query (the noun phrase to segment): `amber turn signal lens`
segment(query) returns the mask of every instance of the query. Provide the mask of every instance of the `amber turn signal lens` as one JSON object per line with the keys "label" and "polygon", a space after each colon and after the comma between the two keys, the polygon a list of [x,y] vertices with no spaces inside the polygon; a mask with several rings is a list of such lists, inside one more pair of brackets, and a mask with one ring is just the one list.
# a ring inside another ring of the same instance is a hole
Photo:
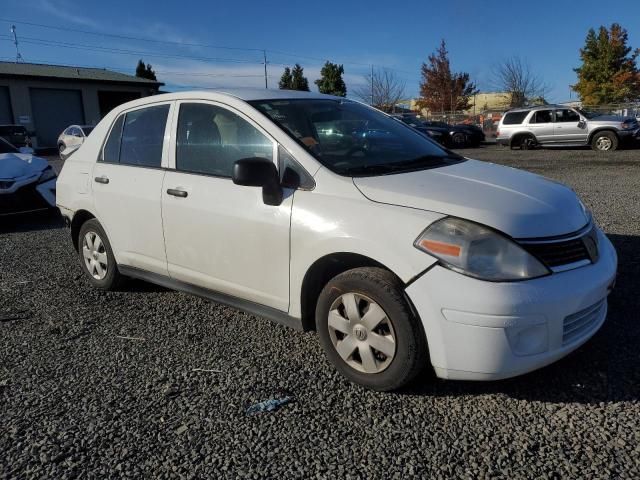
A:
{"label": "amber turn signal lens", "polygon": [[436,254],[449,255],[447,256],[459,257],[461,252],[461,247],[457,245],[447,243],[424,239],[422,239],[419,243],[421,247],[422,247],[426,250]]}

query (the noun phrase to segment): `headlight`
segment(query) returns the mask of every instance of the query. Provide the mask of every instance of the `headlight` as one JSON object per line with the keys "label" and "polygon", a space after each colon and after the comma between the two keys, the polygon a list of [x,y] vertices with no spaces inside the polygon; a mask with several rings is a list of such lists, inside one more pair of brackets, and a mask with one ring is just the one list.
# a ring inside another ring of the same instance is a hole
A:
{"label": "headlight", "polygon": [[43,171],[38,181],[40,183],[42,183],[56,177],[56,173],[55,172],[50,165],[43,170]]}
{"label": "headlight", "polygon": [[496,281],[508,281],[529,279],[544,276],[552,273],[542,263],[514,242],[494,230],[466,220],[451,217],[447,217],[433,223],[417,238],[414,244],[417,248],[426,252],[439,259],[444,266],[460,273],[485,280]]}

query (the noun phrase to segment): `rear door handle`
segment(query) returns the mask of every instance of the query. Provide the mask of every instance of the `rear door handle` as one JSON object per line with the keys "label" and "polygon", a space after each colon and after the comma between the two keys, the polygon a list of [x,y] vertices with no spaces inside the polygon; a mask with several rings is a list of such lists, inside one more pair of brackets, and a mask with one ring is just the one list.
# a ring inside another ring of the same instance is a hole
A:
{"label": "rear door handle", "polygon": [[178,197],[184,198],[188,196],[188,192],[184,190],[178,189],[173,189],[169,188],[171,189],[167,189],[167,194]]}
{"label": "rear door handle", "polygon": [[100,177],[95,177],[94,180],[96,183],[107,184],[109,183],[109,178],[108,178],[105,176],[98,176]]}

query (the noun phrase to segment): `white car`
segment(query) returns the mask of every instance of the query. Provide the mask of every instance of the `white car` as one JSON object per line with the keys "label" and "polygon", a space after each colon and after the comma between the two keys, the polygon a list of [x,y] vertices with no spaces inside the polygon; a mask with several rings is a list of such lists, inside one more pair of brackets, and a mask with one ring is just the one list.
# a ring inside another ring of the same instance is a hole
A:
{"label": "white car", "polygon": [[55,208],[56,173],[45,159],[33,155],[33,150],[28,147],[17,148],[0,137],[0,216],[51,209]]}
{"label": "white car", "polygon": [[[187,92],[154,96],[121,105],[107,115],[63,168],[58,181],[57,203],[68,224],[79,259],[89,281],[98,288],[113,289],[123,277],[134,277],[209,298],[302,330],[315,329],[330,361],[349,379],[374,390],[393,390],[407,383],[430,362],[441,379],[494,380],[522,374],[556,361],[586,342],[605,322],[608,295],[616,277],[617,257],[613,247],[571,188],[530,173],[460,157],[407,126],[370,107],[339,97],[282,90],[236,90],[227,92]],[[341,135],[319,135],[320,130]]]}
{"label": "white car", "polygon": [[79,148],[94,128],[94,126],[84,125],[71,125],[64,130],[60,135],[57,142],[59,155],[62,160],[66,159]]}

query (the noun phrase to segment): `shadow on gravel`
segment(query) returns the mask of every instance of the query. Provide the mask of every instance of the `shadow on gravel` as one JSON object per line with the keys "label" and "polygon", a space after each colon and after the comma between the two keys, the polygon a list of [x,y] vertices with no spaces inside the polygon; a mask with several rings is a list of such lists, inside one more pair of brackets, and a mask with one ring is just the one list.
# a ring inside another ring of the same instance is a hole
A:
{"label": "shadow on gravel", "polygon": [[545,368],[516,378],[493,382],[458,382],[435,379],[432,372],[426,373],[400,395],[421,395],[439,397],[451,396],[502,395],[517,399],[556,403],[574,403],[593,404],[603,402],[640,401],[640,296],[637,292],[640,275],[640,236],[608,235],[616,248],[619,257],[617,286],[609,297],[609,310],[607,320],[599,332],[583,346],[571,355]]}
{"label": "shadow on gravel", "polygon": [[62,217],[57,209],[46,210],[0,217],[0,234],[5,233],[24,232],[55,229],[64,227],[64,223]]}

